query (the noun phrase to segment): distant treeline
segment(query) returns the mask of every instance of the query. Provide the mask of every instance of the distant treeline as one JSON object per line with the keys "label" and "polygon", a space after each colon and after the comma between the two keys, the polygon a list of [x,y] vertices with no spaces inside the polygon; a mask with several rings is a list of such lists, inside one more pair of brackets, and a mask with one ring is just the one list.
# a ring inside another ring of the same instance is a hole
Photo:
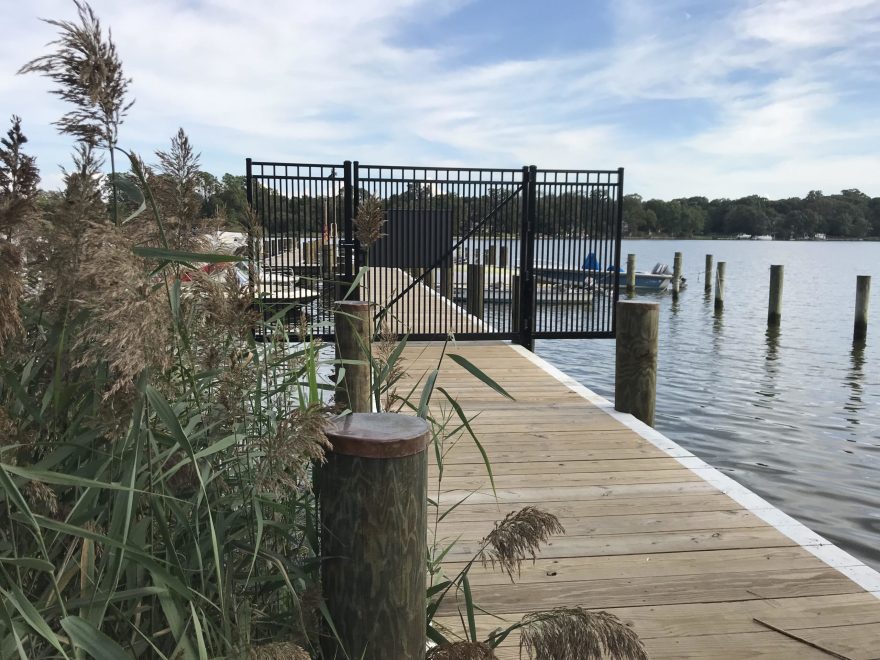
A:
{"label": "distant treeline", "polygon": [[[623,203],[624,235],[632,237],[683,237],[702,236],[771,235],[778,239],[800,238],[823,234],[830,238],[880,238],[880,197],[872,198],[856,189],[849,189],[828,196],[819,191],[811,191],[803,198],[796,197],[774,200],[754,195],[737,199],[679,198],[668,201],[657,199],[644,200],[639,194],[625,195]],[[269,231],[320,232],[325,221],[340,223],[342,210],[341,197],[284,197],[273,190],[258,188],[255,193],[258,214]],[[456,233],[478,221],[510,196],[510,190],[486,187],[481,194],[464,197],[452,194],[435,194],[429,185],[410,184],[385,200],[388,208],[444,209],[452,213]],[[609,217],[609,202],[602,189],[593,189],[590,195],[564,194],[542,196],[537,205],[536,230],[541,235],[574,236],[581,232],[587,215]],[[202,201],[201,216],[225,215],[229,229],[241,226],[247,204],[244,177],[226,173],[220,178],[202,171],[198,191]],[[520,198],[512,198],[491,220],[491,232],[518,233],[521,214]],[[119,192],[121,205],[136,207],[139,200],[126,199],[125,192]]]}
{"label": "distant treeline", "polygon": [[754,195],[737,199],[715,199],[710,201],[705,197],[680,198],[667,201],[656,199],[645,200],[638,194],[625,195],[624,212],[625,234],[629,236],[659,236],[682,237],[703,235],[734,236],[739,234],[770,235],[781,239],[811,237],[820,232],[830,237],[847,238],[880,237],[880,198],[872,198],[856,189],[847,189],[838,194],[826,195],[819,191],[812,191],[804,198],[796,197],[774,200]]}

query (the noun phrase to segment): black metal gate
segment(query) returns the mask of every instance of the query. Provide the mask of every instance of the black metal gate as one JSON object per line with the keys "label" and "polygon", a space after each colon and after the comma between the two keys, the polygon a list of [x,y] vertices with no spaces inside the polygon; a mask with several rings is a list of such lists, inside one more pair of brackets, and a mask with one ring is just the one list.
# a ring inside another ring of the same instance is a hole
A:
{"label": "black metal gate", "polygon": [[[254,284],[268,309],[291,309],[293,318],[307,316],[318,334],[332,339],[332,303],[347,294],[376,302],[376,320],[392,333],[418,339],[441,339],[453,334],[458,339],[511,339],[531,348],[535,338],[614,337],[614,311],[619,285],[623,170],[546,170],[533,167],[509,169],[378,166],[347,162],[340,164],[290,164],[247,160],[247,196],[262,226],[262,235],[255,238],[259,281]],[[384,220],[381,239],[369,247],[356,241],[359,216],[369,198],[380,206]]]}

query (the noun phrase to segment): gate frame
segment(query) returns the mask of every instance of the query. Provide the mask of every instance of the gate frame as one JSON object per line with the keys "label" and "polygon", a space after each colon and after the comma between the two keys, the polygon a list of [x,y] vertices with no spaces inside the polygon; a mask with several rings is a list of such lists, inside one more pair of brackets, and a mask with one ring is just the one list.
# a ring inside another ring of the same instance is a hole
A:
{"label": "gate frame", "polygon": [[[555,331],[545,332],[536,330],[535,259],[537,200],[537,175],[540,170],[534,165],[522,167],[522,181],[519,189],[494,208],[455,242],[441,260],[449,256],[476,232],[500,209],[518,194],[522,194],[519,246],[520,281],[516,325],[511,332],[456,334],[462,340],[495,338],[510,339],[533,352],[535,339],[590,338],[612,338],[616,336],[617,320],[615,310],[619,298],[621,247],[623,220],[623,202],[624,168],[613,170],[551,170],[571,173],[604,174],[609,175],[608,187],[616,189],[616,217],[613,224],[614,235],[604,240],[614,240],[614,253],[615,283],[610,311],[612,328],[607,331]],[[337,298],[342,299],[347,292],[350,298],[358,298],[359,289],[349,290],[362,266],[362,250],[353,230],[360,204],[355,198],[360,189],[359,161],[344,160],[342,164],[343,174],[343,237],[337,244],[343,252],[343,266],[340,272],[338,260],[332,271],[341,290],[337,290]],[[337,165],[304,164],[257,161],[246,158],[246,196],[249,207],[254,208],[253,166],[311,166],[336,167]],[[389,303],[386,309],[422,281],[440,262],[429,266]],[[254,260],[253,237],[249,230],[248,243],[248,258]],[[436,339],[440,336],[419,333],[415,339]],[[618,175],[615,184],[610,182],[610,174]],[[324,333],[327,339],[333,339],[333,333]],[[385,312],[381,309],[376,315],[378,319]],[[511,171],[505,167],[497,171]]]}

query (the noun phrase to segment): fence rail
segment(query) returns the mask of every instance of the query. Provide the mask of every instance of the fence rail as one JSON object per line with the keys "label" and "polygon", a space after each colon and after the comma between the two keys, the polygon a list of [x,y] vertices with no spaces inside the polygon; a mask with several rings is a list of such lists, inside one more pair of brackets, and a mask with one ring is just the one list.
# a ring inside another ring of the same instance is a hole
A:
{"label": "fence rail", "polygon": [[[332,338],[332,305],[360,274],[361,297],[377,303],[376,318],[390,333],[422,339],[440,339],[452,334],[461,339],[501,338],[531,346],[536,338],[613,337],[615,329],[614,310],[618,295],[624,170],[507,169],[370,165],[347,161],[339,164],[271,163],[247,160],[247,195],[262,227],[262,236],[251,236],[258,266],[254,287],[270,310],[291,308],[290,321],[307,316],[323,337]],[[372,246],[360,246],[354,237],[360,207],[368,196],[379,200],[384,211],[383,237]]]}

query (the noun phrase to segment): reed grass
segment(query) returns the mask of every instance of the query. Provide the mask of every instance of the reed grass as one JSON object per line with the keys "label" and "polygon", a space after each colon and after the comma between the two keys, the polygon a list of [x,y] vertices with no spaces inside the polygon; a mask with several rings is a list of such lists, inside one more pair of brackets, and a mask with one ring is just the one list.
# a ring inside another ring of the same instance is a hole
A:
{"label": "reed grass", "polygon": [[[76,1],[77,21],[47,21],[60,32],[49,53],[25,65],[21,72],[47,75],[71,109],[56,124],[73,141],[73,167],[64,172],[63,194],[40,201],[37,194],[39,175],[17,116],[0,145],[0,286],[6,295],[0,296],[0,658],[84,658],[319,658],[319,634],[332,629],[321,600],[315,497],[311,489],[312,466],[321,462],[328,444],[322,428],[329,412],[317,371],[323,367],[320,346],[304,324],[299,344],[290,344],[283,310],[268,319],[228,267],[243,256],[212,253],[200,238],[226,220],[198,218],[199,158],[184,130],[179,130],[154,167],[117,145],[119,127],[132,106],[118,50],[87,3]],[[428,635],[438,644],[430,658],[488,658],[512,630],[522,627],[527,653],[557,645],[568,653],[583,631],[562,619],[602,623],[598,637],[582,637],[623,657],[616,620],[571,611],[536,614],[486,640],[478,641],[468,571],[482,557],[512,573],[562,526],[549,514],[528,508],[502,521],[463,570],[449,578],[442,569],[446,549],[435,545],[429,558]],[[372,364],[377,408],[413,411],[431,422],[439,468],[449,439],[464,435],[480,449],[491,481],[491,463],[458,403],[435,383],[440,366],[407,392],[398,392],[405,341],[397,343],[382,327],[378,352],[365,357]],[[432,618],[449,593],[463,596],[464,640],[449,640]],[[379,239],[384,218],[378,200],[365,200],[360,230],[364,244]],[[249,212],[243,228],[251,238],[245,259],[253,265],[261,229],[258,218]],[[510,396],[462,356],[451,358],[495,391]],[[441,415],[430,414],[434,394],[448,404]],[[117,174],[116,158],[129,164],[129,173]],[[216,264],[220,275],[199,269],[202,264]],[[446,514],[435,503],[435,528]],[[102,175],[104,158],[110,161],[110,175]]]}

